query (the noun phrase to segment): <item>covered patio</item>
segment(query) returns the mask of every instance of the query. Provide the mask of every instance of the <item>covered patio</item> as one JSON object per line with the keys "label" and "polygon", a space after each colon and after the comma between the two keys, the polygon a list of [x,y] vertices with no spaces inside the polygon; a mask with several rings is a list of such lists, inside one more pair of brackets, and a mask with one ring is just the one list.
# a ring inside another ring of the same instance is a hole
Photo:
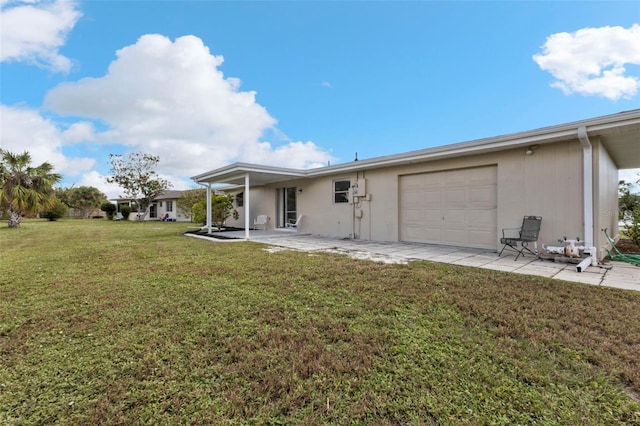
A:
{"label": "covered patio", "polygon": [[[212,225],[211,208],[212,195],[217,189],[221,190],[236,187],[243,187],[244,191],[244,218],[245,228],[242,232],[244,240],[250,240],[252,233],[257,231],[250,229],[251,219],[251,211],[250,188],[253,186],[261,186],[275,183],[297,178],[305,177],[306,173],[302,170],[264,166],[244,163],[236,163],[226,167],[208,172],[192,177],[195,182],[206,187],[207,201],[207,217],[205,226],[209,234],[214,233],[215,229]],[[236,238],[238,238],[238,233],[236,233]],[[284,233],[288,230],[282,230]]]}

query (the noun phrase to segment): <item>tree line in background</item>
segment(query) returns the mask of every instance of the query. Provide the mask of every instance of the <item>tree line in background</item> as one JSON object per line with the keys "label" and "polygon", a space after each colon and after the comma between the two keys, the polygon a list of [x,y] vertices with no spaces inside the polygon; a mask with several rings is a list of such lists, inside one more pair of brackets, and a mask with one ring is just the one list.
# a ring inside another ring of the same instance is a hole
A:
{"label": "tree line in background", "polygon": [[[619,181],[619,219],[625,223],[623,230],[626,235],[636,246],[640,247],[640,194],[630,192],[633,185],[624,181]],[[636,183],[640,183],[640,178]]]}
{"label": "tree line in background", "polygon": [[79,211],[83,218],[87,218],[92,210],[99,209],[103,202],[108,202],[106,195],[94,187],[53,188],[61,179],[61,175],[53,172],[53,167],[50,163],[45,162],[38,166],[31,166],[31,155],[27,152],[17,154],[4,150],[0,150],[0,211],[8,218],[8,227],[13,228],[18,228],[22,217],[36,215],[51,220],[64,217],[71,208]]}
{"label": "tree line in background", "polygon": [[[22,217],[37,216],[51,220],[65,217],[71,208],[83,218],[90,218],[99,209],[105,212],[108,219],[112,219],[117,209],[116,205],[108,201],[107,196],[97,188],[88,186],[61,188],[54,187],[63,177],[54,172],[52,164],[45,162],[38,166],[33,166],[30,153],[26,152],[19,154],[0,149],[0,216],[7,221],[10,228],[18,228]],[[138,220],[144,220],[151,204],[156,197],[170,187],[170,183],[157,175],[155,168],[159,161],[159,157],[140,153],[133,153],[126,157],[118,155],[110,155],[112,175],[107,178],[107,182],[118,184],[133,203],[138,211]],[[177,202],[178,208],[185,212],[191,212],[192,221],[205,224],[206,218],[206,189],[191,189],[183,192]],[[238,213],[233,207],[233,196],[229,195],[212,194],[212,225],[221,228],[228,217],[238,218]],[[121,206],[121,213],[127,216],[132,209],[128,206]]]}

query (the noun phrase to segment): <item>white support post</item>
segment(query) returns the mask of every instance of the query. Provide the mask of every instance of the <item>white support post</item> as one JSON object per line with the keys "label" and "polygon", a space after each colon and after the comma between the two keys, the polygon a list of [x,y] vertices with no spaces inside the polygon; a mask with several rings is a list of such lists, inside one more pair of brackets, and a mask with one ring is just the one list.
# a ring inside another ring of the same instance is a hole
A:
{"label": "white support post", "polygon": [[208,230],[208,234],[212,232],[212,223],[211,206],[212,202],[211,189],[211,183],[208,183],[208,184],[206,192],[206,206],[207,204],[206,213],[206,226]]}
{"label": "white support post", "polygon": [[245,239],[248,240],[250,239],[250,183],[249,176],[248,172],[245,176],[245,185],[244,198],[245,220]]}

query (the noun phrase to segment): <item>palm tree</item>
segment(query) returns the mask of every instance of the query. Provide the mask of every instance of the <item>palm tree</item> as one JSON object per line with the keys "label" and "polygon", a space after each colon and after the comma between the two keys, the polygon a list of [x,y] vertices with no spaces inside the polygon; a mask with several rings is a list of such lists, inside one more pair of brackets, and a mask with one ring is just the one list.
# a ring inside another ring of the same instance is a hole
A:
{"label": "palm tree", "polygon": [[21,216],[26,213],[36,213],[52,206],[55,199],[53,195],[53,185],[61,179],[61,175],[53,172],[53,166],[47,161],[36,167],[31,167],[31,155],[27,152],[16,154],[0,149],[0,210],[8,211],[9,215],[8,228],[17,228],[20,224]]}

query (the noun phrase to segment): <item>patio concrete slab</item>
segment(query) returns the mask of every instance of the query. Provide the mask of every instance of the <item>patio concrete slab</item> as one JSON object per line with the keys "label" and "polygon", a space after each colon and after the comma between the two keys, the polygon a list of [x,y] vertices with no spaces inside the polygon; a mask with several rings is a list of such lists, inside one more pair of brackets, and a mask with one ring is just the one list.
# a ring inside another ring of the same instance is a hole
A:
{"label": "patio concrete slab", "polygon": [[[355,258],[387,263],[405,263],[423,260],[437,262],[545,277],[598,286],[640,291],[640,267],[621,262],[611,262],[603,267],[588,267],[584,272],[577,272],[575,264],[556,263],[551,261],[543,261],[530,256],[522,257],[515,261],[512,254],[499,257],[496,252],[487,250],[415,243],[383,242],[330,238],[284,231],[251,231],[251,240],[270,245],[269,251],[276,251],[287,249],[309,252],[329,252],[349,255]],[[224,237],[233,239],[220,239],[204,237],[212,241],[225,242],[237,242],[244,241],[244,231],[224,232]]]}

